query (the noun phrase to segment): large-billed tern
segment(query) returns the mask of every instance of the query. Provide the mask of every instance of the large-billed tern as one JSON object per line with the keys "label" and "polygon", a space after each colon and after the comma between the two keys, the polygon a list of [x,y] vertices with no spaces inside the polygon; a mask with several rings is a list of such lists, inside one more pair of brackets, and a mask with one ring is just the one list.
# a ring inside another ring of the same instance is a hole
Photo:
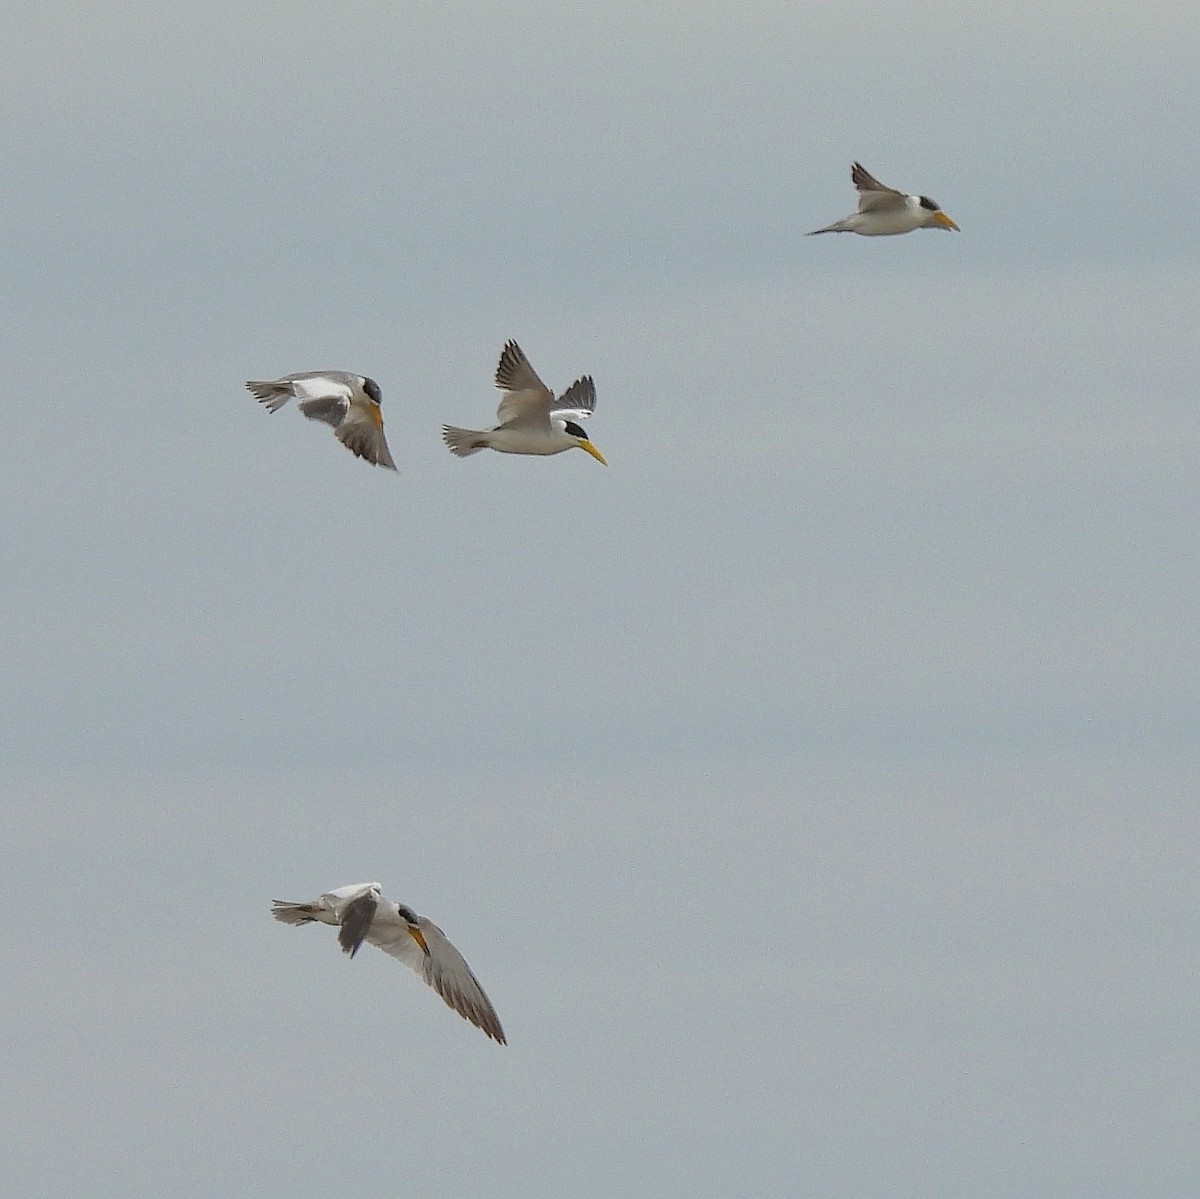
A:
{"label": "large-billed tern", "polygon": [[901,234],[924,228],[938,228],[958,231],[960,227],[943,212],[938,204],[927,196],[906,194],[883,185],[866,171],[859,162],[852,164],[851,178],[860,195],[856,212],[823,228],[811,231],[809,235],[832,232],[851,232],[866,236],[881,236]]}
{"label": "large-billed tern", "polygon": [[591,416],[596,402],[594,382],[590,376],[580,377],[558,400],[541,380],[516,342],[511,340],[505,344],[495,375],[495,385],[505,392],[496,412],[500,424],[491,429],[478,431],[443,425],[443,437],[449,449],[460,458],[488,448],[504,453],[531,455],[552,455],[574,448],[581,448],[602,464],[608,465],[578,422]]}
{"label": "large-billed tern", "polygon": [[324,422],[332,426],[337,439],[355,454],[373,464],[397,470],[385,440],[381,408],[382,396],[379,386],[373,379],[344,371],[319,371],[292,374],[273,381],[248,381],[246,387],[273,413],[295,397],[301,412],[310,419]]}
{"label": "large-billed tern", "polygon": [[379,882],[344,886],[323,894],[310,904],[273,901],[272,913],[276,919],[294,926],[316,921],[338,927],[338,940],[344,952],[353,957],[365,939],[419,973],[450,1007],[500,1044],[507,1044],[504,1032],[489,999],[462,955],[431,920],[414,912],[410,907],[383,898]]}

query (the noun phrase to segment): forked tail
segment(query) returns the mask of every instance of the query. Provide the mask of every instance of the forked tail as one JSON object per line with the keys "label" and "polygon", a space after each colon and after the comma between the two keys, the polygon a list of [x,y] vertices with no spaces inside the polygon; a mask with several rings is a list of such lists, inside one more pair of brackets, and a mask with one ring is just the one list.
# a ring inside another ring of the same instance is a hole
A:
{"label": "forked tail", "polygon": [[317,908],[311,904],[300,904],[281,901],[272,901],[272,913],[276,919],[288,924],[297,925],[314,921],[317,917]]}
{"label": "forked tail", "polygon": [[271,412],[275,412],[292,398],[293,394],[290,384],[282,385],[272,381],[248,381],[246,385],[249,391]]}
{"label": "forked tail", "polygon": [[443,439],[451,452],[460,457],[465,457],[488,447],[487,434],[481,431],[470,430],[443,425]]}

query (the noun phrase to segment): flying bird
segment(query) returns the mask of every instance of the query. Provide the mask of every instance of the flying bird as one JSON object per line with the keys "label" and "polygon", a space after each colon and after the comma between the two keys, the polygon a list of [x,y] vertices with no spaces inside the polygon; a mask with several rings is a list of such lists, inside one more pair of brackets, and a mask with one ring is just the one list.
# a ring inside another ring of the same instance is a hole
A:
{"label": "flying bird", "polygon": [[945,214],[937,203],[927,196],[906,194],[883,185],[867,172],[859,162],[852,164],[851,178],[860,195],[856,212],[823,228],[811,231],[809,235],[832,232],[851,232],[866,236],[881,236],[907,233],[919,228],[939,228],[958,231],[960,227]]}
{"label": "flying bird", "polygon": [[338,940],[344,952],[353,957],[365,939],[418,972],[450,1007],[500,1044],[507,1044],[504,1032],[489,999],[461,954],[430,919],[415,913],[410,907],[383,898],[379,882],[343,886],[324,894],[310,904],[273,901],[272,913],[276,919],[294,926],[316,921],[338,927]]}
{"label": "flying bird", "polygon": [[294,397],[300,410],[308,419],[323,421],[333,427],[335,437],[355,454],[373,464],[396,470],[396,466],[386,443],[381,410],[382,392],[374,379],[343,371],[320,371],[291,374],[272,381],[248,381],[245,386],[272,414]]}
{"label": "flying bird", "polygon": [[486,448],[505,453],[532,455],[552,455],[574,448],[581,448],[602,464],[608,465],[578,422],[591,416],[596,404],[594,381],[590,376],[580,377],[558,400],[541,380],[516,342],[509,340],[503,349],[495,375],[495,385],[505,393],[496,413],[500,424],[489,430],[477,431],[443,425],[443,438],[451,452],[462,458]]}

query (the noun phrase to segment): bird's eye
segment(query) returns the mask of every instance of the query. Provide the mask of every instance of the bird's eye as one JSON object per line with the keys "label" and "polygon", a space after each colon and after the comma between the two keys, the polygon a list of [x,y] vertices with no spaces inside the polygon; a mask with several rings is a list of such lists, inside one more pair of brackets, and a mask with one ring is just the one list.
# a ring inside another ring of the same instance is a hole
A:
{"label": "bird's eye", "polygon": [[373,379],[367,378],[363,380],[363,390],[372,401],[379,405],[382,403],[382,396],[380,387]]}
{"label": "bird's eye", "polygon": [[926,196],[920,196],[919,199],[920,206],[930,211],[938,211],[940,206],[930,198]]}
{"label": "bird's eye", "polygon": [[588,440],[586,433],[580,425],[574,422],[568,421],[564,421],[564,428],[567,433],[579,439]]}

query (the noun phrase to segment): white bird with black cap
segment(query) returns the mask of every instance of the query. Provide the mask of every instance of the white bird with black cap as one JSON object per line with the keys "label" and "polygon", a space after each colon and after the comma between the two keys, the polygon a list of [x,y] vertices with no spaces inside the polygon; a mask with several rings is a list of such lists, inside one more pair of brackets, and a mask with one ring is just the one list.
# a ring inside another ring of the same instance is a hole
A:
{"label": "white bird with black cap", "polygon": [[500,1044],[506,1044],[505,1035],[492,1004],[463,957],[435,923],[405,905],[383,898],[379,882],[343,886],[325,893],[309,904],[273,900],[272,913],[277,920],[294,925],[319,922],[338,927],[338,940],[344,952],[353,957],[364,941],[376,946],[418,972],[452,1009]]}
{"label": "white bird with black cap", "polygon": [[867,172],[859,162],[852,163],[851,178],[859,193],[858,211],[825,227],[811,231],[809,235],[833,232],[850,232],[865,236],[882,236],[902,234],[923,228],[937,228],[959,231],[957,224],[928,196],[906,194],[882,184]]}
{"label": "white bird with black cap", "polygon": [[578,422],[592,415],[596,402],[595,385],[590,375],[581,377],[557,399],[541,380],[516,342],[511,340],[505,344],[495,375],[495,385],[505,393],[496,413],[500,424],[489,430],[471,430],[443,425],[443,437],[450,451],[461,458],[483,449],[522,455],[552,455],[574,448],[581,448],[602,464],[608,465]]}
{"label": "white bird with black cap", "polygon": [[397,470],[384,437],[381,407],[382,395],[379,385],[371,378],[343,371],[317,371],[292,374],[270,381],[250,381],[246,383],[248,390],[273,413],[295,397],[302,413],[308,418],[330,424],[338,440],[355,454],[373,464]]}

